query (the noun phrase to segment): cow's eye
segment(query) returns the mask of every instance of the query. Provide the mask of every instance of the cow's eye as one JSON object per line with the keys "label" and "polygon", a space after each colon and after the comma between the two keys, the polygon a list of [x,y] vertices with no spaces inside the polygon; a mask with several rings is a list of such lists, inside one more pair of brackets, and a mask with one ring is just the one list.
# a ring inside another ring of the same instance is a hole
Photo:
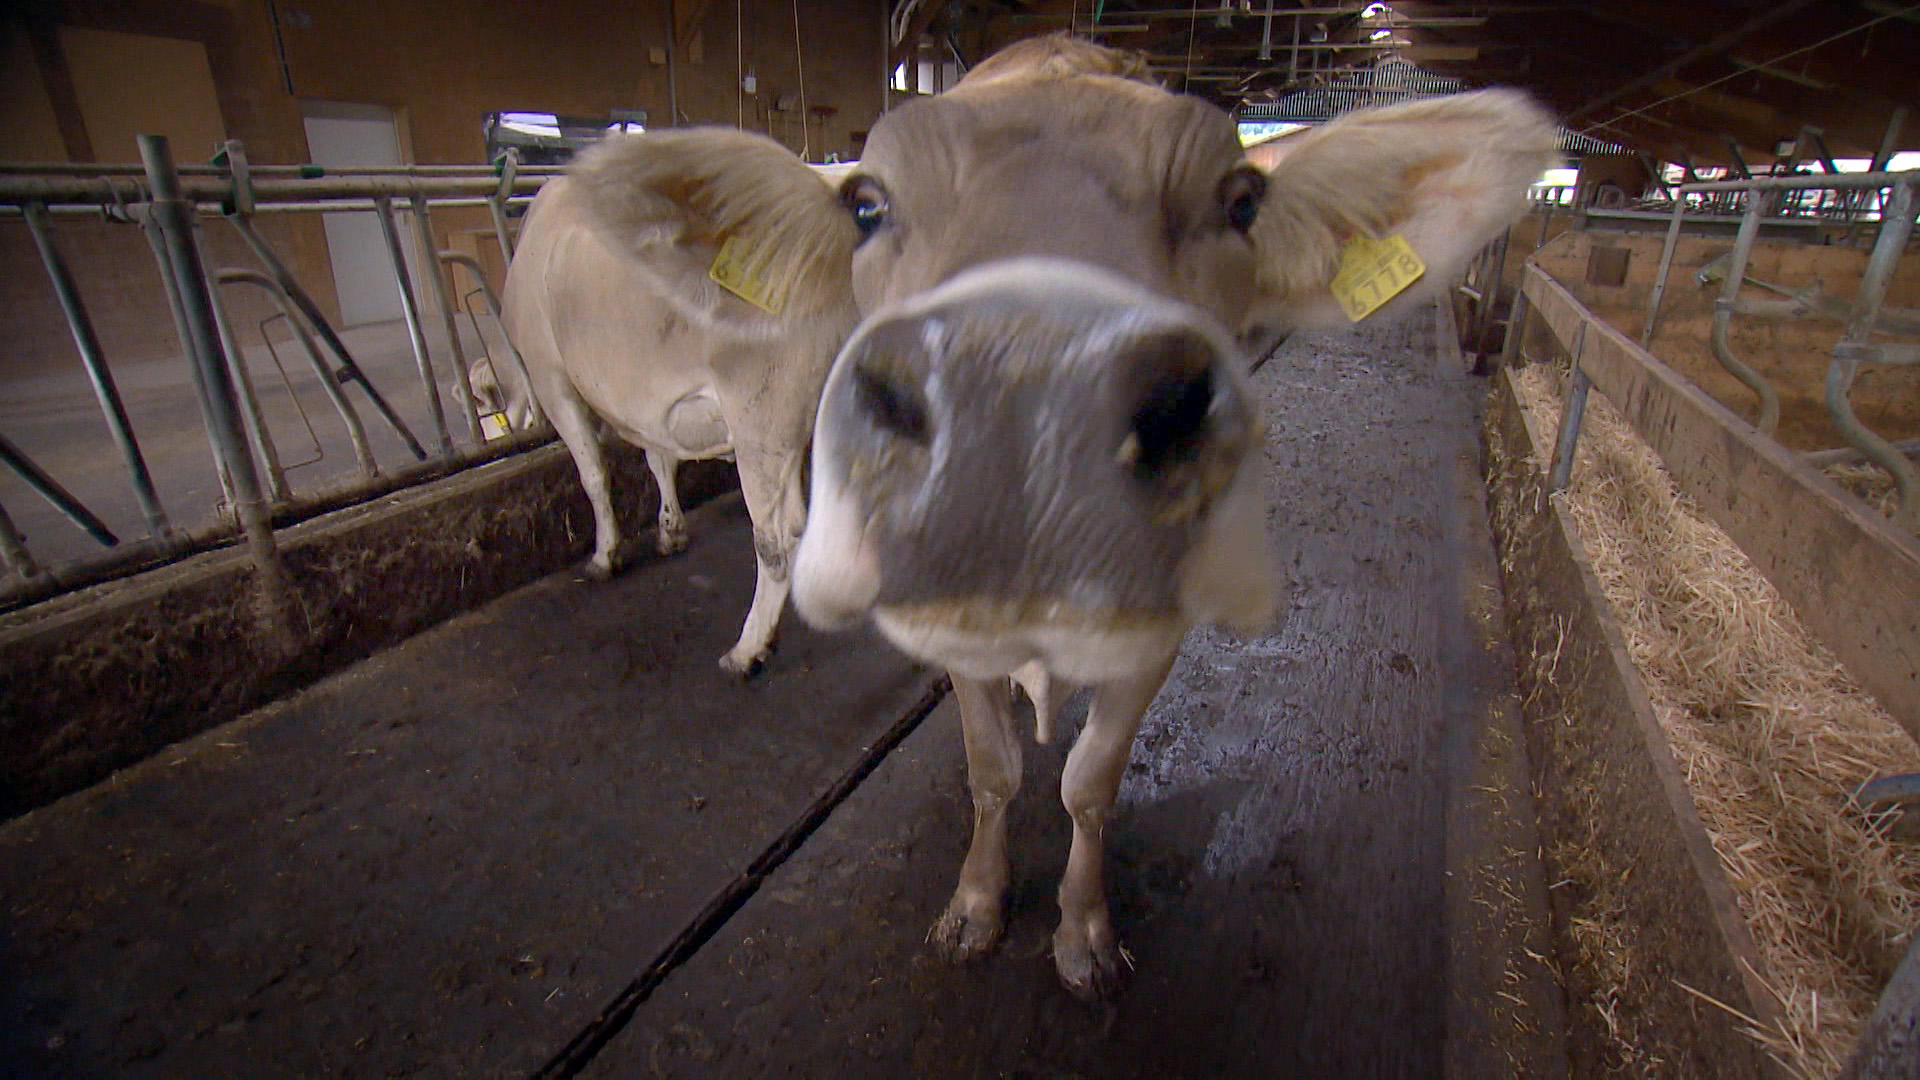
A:
{"label": "cow's eye", "polygon": [[1245,233],[1249,231],[1257,217],[1266,192],[1266,181],[1263,175],[1249,168],[1236,171],[1222,183],[1222,198],[1228,225],[1236,231]]}
{"label": "cow's eye", "polygon": [[842,190],[842,198],[863,240],[870,236],[885,223],[890,208],[886,191],[878,182],[869,177],[857,177]]}

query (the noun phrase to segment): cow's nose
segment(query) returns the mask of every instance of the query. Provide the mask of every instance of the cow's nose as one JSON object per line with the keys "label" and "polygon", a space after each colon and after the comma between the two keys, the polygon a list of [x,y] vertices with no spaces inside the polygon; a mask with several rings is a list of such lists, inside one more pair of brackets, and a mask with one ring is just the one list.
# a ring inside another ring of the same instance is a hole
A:
{"label": "cow's nose", "polygon": [[1123,345],[1115,354],[1116,368],[1142,384],[1132,407],[1117,458],[1142,479],[1154,477],[1195,458],[1203,451],[1210,429],[1232,419],[1222,395],[1231,394],[1231,386],[1215,371],[1221,359],[1213,345],[1203,335],[1189,330],[1152,332]]}

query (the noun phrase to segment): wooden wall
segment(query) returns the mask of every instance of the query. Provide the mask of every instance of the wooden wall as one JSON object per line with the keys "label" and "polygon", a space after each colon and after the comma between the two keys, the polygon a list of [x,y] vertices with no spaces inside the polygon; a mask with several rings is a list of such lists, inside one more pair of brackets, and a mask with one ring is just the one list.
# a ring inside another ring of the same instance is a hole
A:
{"label": "wooden wall", "polygon": [[[385,0],[27,0],[0,13],[0,114],[0,160],[137,161],[132,134],[156,129],[171,136],[180,162],[205,161],[219,138],[241,138],[255,164],[309,161],[302,110],[322,101],[391,107],[400,125],[402,158],[421,165],[483,161],[482,116],[499,109],[591,116],[642,108],[652,127],[668,126],[672,104],[681,123],[740,125],[769,134],[813,160],[854,157],[883,104],[883,0],[800,0],[785,4],[719,4],[703,0]],[[58,229],[113,361],[164,355],[178,349],[145,241],[134,227],[62,220]],[[0,356],[0,379],[78,361],[22,224],[0,219],[0,329],[12,346]],[[324,237],[316,220],[267,220],[269,236],[331,318],[338,312]],[[435,213],[442,246],[461,246],[459,234],[488,226],[483,209]],[[251,265],[227,227],[211,221],[202,230],[217,265]],[[757,95],[737,92],[743,67],[756,75]],[[802,132],[800,99],[802,71],[810,121]]]}

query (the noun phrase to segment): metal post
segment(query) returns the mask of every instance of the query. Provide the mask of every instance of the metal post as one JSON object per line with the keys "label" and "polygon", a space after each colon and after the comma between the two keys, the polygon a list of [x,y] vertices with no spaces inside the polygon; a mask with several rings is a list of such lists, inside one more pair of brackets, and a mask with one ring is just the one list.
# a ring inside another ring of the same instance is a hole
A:
{"label": "metal post", "polygon": [[1548,484],[1549,493],[1564,490],[1569,483],[1571,470],[1583,419],[1585,406],[1591,382],[1581,365],[1584,343],[1588,324],[1583,320],[1577,330],[1572,349],[1572,369],[1568,397],[1564,407]]}
{"label": "metal post", "polygon": [[441,402],[416,298],[401,241],[393,219],[394,211],[390,200],[383,195],[375,198],[376,211],[397,280],[402,309],[418,371],[424,385],[429,411],[443,456],[451,455],[453,446]]}
{"label": "metal post", "polygon": [[1658,315],[1679,237],[1681,233],[1686,206],[1685,194],[1676,191],[1672,215],[1666,235],[1658,270],[1650,293],[1645,321],[1639,343],[1645,349],[1651,340],[1658,320]]}
{"label": "metal post", "polygon": [[236,394],[241,407],[241,415],[257,466],[266,473],[267,495],[272,502],[286,502],[289,497],[285,476],[275,444],[262,414],[242,350],[216,293],[210,289],[208,295]]}
{"label": "metal post", "polygon": [[357,382],[389,425],[402,439],[417,459],[426,461],[428,454],[405,424],[360,369],[317,305],[254,227],[246,215],[235,214],[228,218],[278,285],[295,304],[341,365],[334,377]]}
{"label": "metal post", "polygon": [[1546,209],[1540,227],[1540,232],[1536,240],[1535,251],[1539,251],[1548,240],[1547,232],[1553,218],[1558,201],[1558,194],[1551,194],[1546,201]]}
{"label": "metal post", "polygon": [[187,336],[182,343],[206,386],[207,423],[234,484],[236,513],[260,584],[267,619],[286,639],[291,636],[292,589],[279,559],[268,510],[253,463],[244,446],[239,407],[222,350],[208,286],[193,234],[194,203],[182,198],[166,136],[142,135],[138,141],[152,196],[148,211],[161,232]]}
{"label": "metal post", "polygon": [[1524,344],[1523,337],[1527,330],[1527,322],[1530,311],[1530,304],[1525,288],[1525,273],[1523,269],[1521,281],[1515,295],[1502,350],[1501,366],[1514,369],[1524,362]]}
{"label": "metal post", "polygon": [[152,538],[162,540],[170,533],[169,523],[90,320],[72,276],[53,242],[48,227],[48,214],[44,204],[30,201],[21,208],[43,261],[114,442],[124,462]]}
{"label": "metal post", "polygon": [[433,235],[426,196],[416,194],[411,200],[412,217],[421,252],[427,260],[423,272],[428,278],[447,334],[453,358],[455,385],[459,393],[461,412],[466,421],[468,434],[475,446],[484,445],[485,439],[481,430],[471,389],[465,351],[459,335],[457,320],[445,277],[435,257],[438,251]]}
{"label": "metal post", "polygon": [[40,568],[26,547],[24,541],[2,506],[0,506],[0,564],[24,580],[36,577],[41,573]]}
{"label": "metal post", "polygon": [[[145,207],[139,207],[136,212],[143,233],[156,260],[159,275],[178,337],[184,344],[189,338],[188,317],[180,301],[181,291],[176,281],[165,238],[157,220]],[[203,424],[224,499],[231,505],[236,499],[233,482],[211,426]],[[203,418],[213,410],[201,368],[189,359],[187,366]]]}
{"label": "metal post", "polygon": [[71,521],[103,546],[117,546],[120,540],[102,521],[61,485],[41,469],[22,451],[9,440],[0,434],[0,464],[4,464]]}
{"label": "metal post", "polygon": [[519,162],[517,148],[509,147],[503,153],[501,164],[501,184],[495,195],[488,200],[488,207],[495,228],[496,238],[504,259],[503,266],[510,266],[514,255],[514,247],[509,228],[509,221],[505,212],[506,205],[513,192]]}
{"label": "metal post", "polygon": [[1749,186],[1747,204],[1735,242],[1721,296],[1715,303],[1711,334],[1712,346],[1717,359],[1726,370],[1755,392],[1759,399],[1759,413],[1755,426],[1760,432],[1771,435],[1777,427],[1780,409],[1778,394],[1766,378],[1733,355],[1729,340],[1730,322],[1764,209],[1762,193]]}

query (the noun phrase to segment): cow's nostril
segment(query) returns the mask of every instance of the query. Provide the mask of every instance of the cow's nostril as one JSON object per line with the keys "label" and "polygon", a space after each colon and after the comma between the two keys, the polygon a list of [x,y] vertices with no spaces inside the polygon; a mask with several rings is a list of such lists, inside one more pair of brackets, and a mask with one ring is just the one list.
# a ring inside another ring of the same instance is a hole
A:
{"label": "cow's nostril", "polygon": [[1122,459],[1142,478],[1160,474],[1168,465],[1193,459],[1200,448],[1215,394],[1214,375],[1211,366],[1192,371],[1168,373],[1153,382],[1131,418],[1131,431],[1122,449]]}
{"label": "cow's nostril", "polygon": [[885,375],[862,366],[854,366],[851,371],[855,401],[858,408],[883,430],[923,445],[928,442],[928,422],[926,406],[913,391]]}

